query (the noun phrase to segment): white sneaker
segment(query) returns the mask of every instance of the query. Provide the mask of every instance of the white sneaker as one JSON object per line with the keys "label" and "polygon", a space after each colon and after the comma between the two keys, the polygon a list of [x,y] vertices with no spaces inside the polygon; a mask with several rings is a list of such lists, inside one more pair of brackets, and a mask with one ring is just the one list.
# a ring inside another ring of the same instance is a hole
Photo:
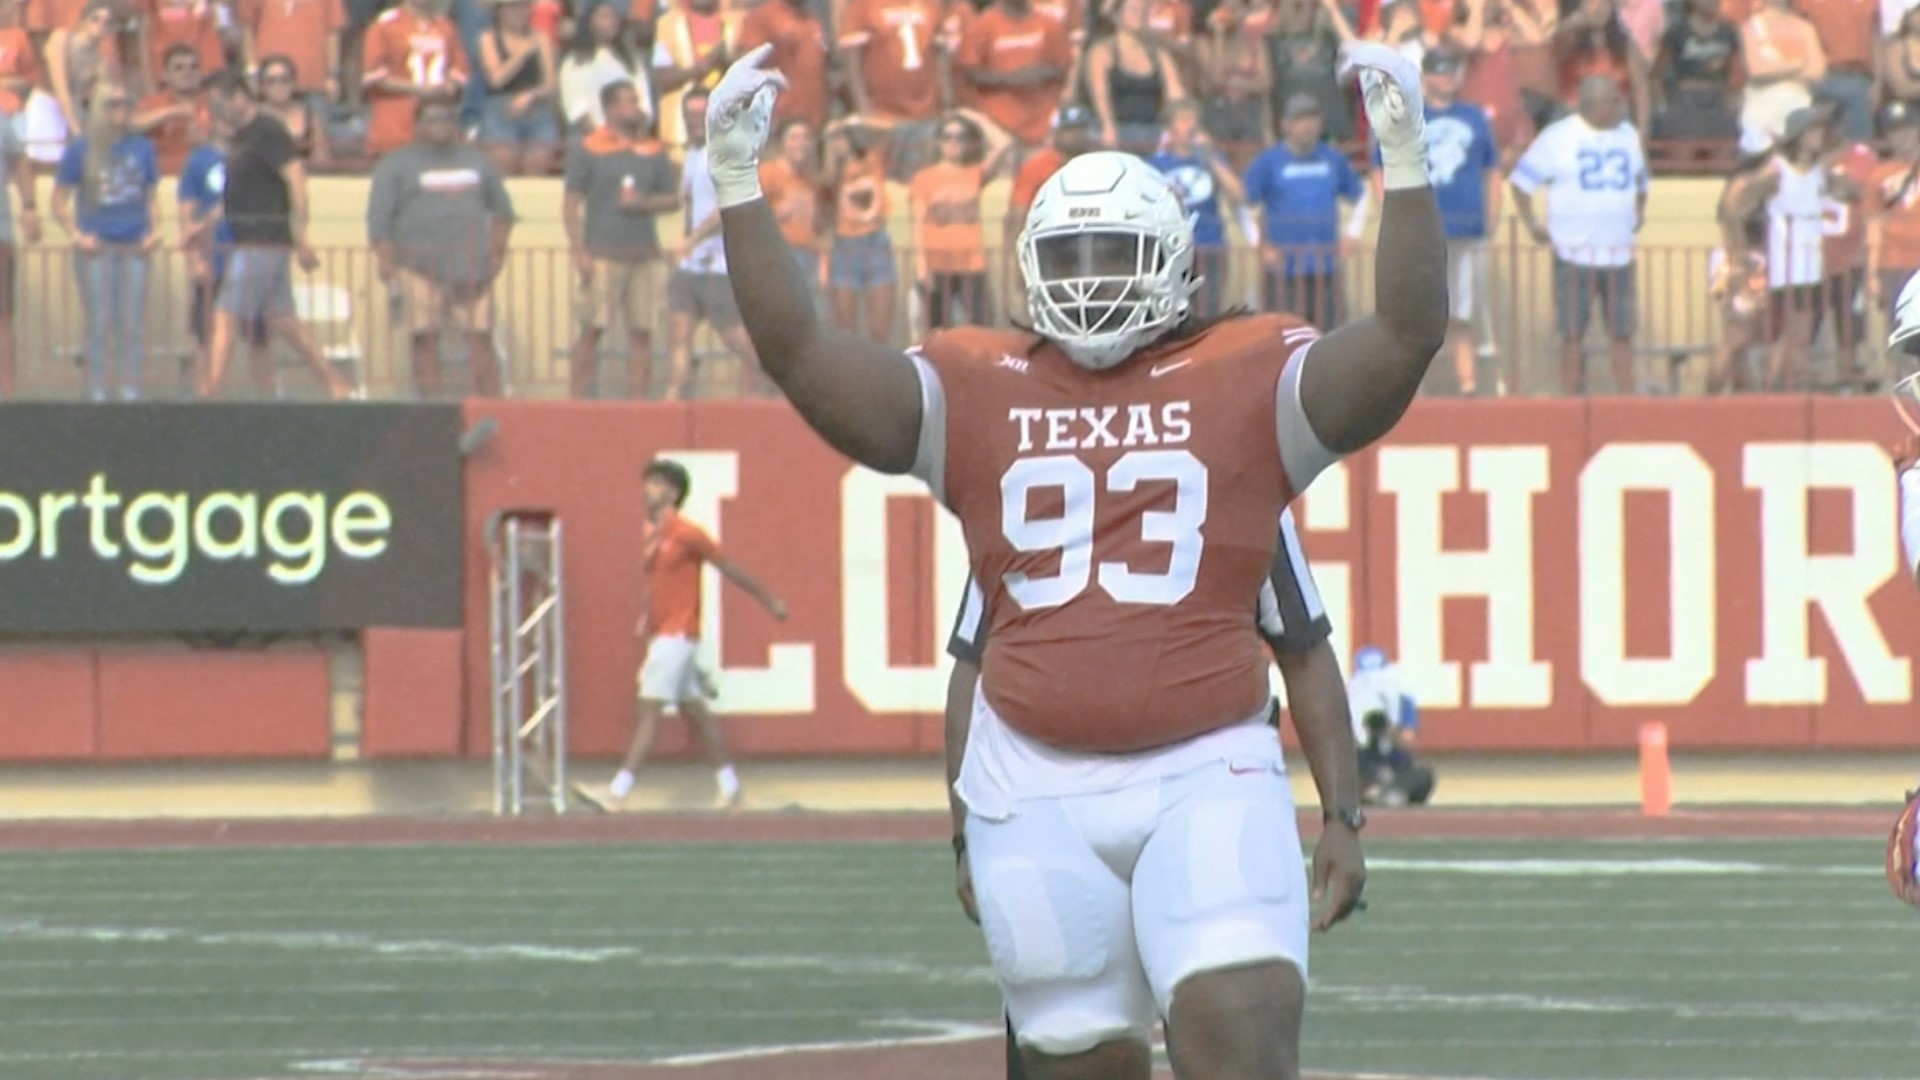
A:
{"label": "white sneaker", "polygon": [[609,786],[609,792],[610,800],[617,803],[625,799],[631,792],[634,782],[633,774],[624,769],[616,773]]}

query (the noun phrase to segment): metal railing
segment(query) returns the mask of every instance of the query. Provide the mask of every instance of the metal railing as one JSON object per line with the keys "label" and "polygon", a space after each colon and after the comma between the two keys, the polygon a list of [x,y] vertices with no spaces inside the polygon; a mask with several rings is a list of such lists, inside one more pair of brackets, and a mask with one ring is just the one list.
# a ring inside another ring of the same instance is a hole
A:
{"label": "metal railing", "polygon": [[[1590,391],[1693,393],[1705,391],[1715,354],[1730,329],[1721,302],[1710,293],[1710,249],[1646,244],[1636,249],[1636,386],[1616,389],[1606,372],[1602,314],[1594,309],[1587,339]],[[407,398],[416,396],[406,315],[365,249],[323,250],[318,270],[294,273],[300,314],[335,365],[361,383],[369,398]],[[570,252],[558,247],[521,247],[510,252],[493,288],[493,345],[508,396],[569,397],[584,300]],[[1552,252],[1511,228],[1487,244],[1481,342],[1483,385],[1502,385],[1507,393],[1548,394],[1560,392],[1560,339],[1556,329]],[[86,311],[71,251],[46,245],[17,248],[14,334],[18,397],[74,400],[86,396]],[[203,353],[190,324],[195,283],[182,252],[161,247],[149,255],[140,396],[154,401],[195,396]],[[668,384],[674,329],[668,296],[669,263],[651,263],[639,338],[608,326],[599,338],[595,395],[603,397],[660,396]],[[736,356],[703,324],[689,337],[690,398],[758,396],[773,392],[750,360]],[[254,365],[239,346],[228,369],[222,397],[317,398],[324,393],[318,379],[282,344]],[[892,344],[904,346],[924,332],[926,306],[916,292],[916,252],[897,250],[899,277],[893,296]],[[1373,251],[1358,247],[1339,254],[1336,289],[1345,319],[1373,310]],[[1239,246],[1226,252],[1223,303],[1261,308],[1264,290],[1261,251]],[[444,394],[471,393],[467,336],[448,329],[435,335],[432,354],[442,366]],[[1876,343],[1884,341],[1884,304],[1862,295],[1848,301],[1865,316],[1861,362],[1883,379],[1896,374]],[[988,255],[989,325],[1006,325],[1021,305],[1009,309],[1007,283],[1018,275],[1002,251]],[[1825,318],[1812,346],[1816,388],[1842,348],[1833,318]],[[1450,358],[1436,359],[1435,390],[1450,386]]]}

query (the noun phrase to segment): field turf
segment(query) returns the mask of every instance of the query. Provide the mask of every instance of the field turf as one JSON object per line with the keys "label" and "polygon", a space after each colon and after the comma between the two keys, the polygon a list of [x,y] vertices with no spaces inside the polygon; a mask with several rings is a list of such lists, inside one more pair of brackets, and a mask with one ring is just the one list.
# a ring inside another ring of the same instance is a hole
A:
{"label": "field turf", "polygon": [[[993,1061],[997,1000],[977,931],[958,916],[945,845],[938,843],[690,843],[126,848],[0,851],[0,1078],[7,1080],[237,1080],[260,1077],[428,1075],[367,1064],[414,1059],[641,1062],[749,1055],[759,1048],[802,1044],[978,1040],[978,1057]],[[1920,915],[1895,903],[1881,877],[1879,845],[1863,839],[1380,840],[1369,842],[1371,911],[1316,942],[1304,1059],[1312,1072],[1548,1080],[1907,1080],[1920,1075]]]}

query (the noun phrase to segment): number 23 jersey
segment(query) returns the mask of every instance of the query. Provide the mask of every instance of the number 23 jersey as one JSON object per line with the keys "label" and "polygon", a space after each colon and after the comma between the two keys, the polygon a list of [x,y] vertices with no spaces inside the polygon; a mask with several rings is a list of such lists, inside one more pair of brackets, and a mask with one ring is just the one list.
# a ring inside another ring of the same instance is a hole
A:
{"label": "number 23 jersey", "polygon": [[1265,315],[1229,319],[1194,337],[1155,347],[1104,373],[1085,370],[1030,334],[974,329],[937,332],[911,353],[922,380],[923,412],[916,473],[962,524],[975,577],[985,594],[989,632],[982,670],[986,699],[1009,725],[1046,743],[1070,749],[1122,753],[1162,746],[1246,720],[1264,710],[1268,699],[1267,655],[1254,626],[1257,597],[1271,564],[1279,512],[1333,458],[1310,430],[1299,407],[1298,372],[1316,331],[1289,316]]}

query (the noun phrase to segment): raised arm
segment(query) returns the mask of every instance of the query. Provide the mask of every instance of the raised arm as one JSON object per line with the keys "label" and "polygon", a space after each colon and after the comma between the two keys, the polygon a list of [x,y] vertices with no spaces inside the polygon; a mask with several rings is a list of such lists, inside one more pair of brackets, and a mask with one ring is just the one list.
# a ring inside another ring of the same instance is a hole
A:
{"label": "raised arm", "polygon": [[713,92],[708,111],[709,161],[718,198],[731,285],[744,325],[765,370],[807,422],[829,444],[856,461],[884,472],[900,474],[911,470],[919,451],[922,382],[908,358],[893,348],[827,327],[816,314],[811,287],[794,260],[759,184],[759,155],[767,139],[773,102],[785,80],[764,67],[772,48],[764,45],[736,61]]}
{"label": "raised arm", "polygon": [[1340,327],[1312,345],[1299,375],[1300,404],[1315,436],[1329,449],[1342,454],[1357,451],[1385,434],[1404,414],[1444,339],[1448,314],[1446,243],[1437,204],[1427,177],[1422,97],[1417,69],[1398,52],[1376,43],[1350,43],[1343,48],[1345,66],[1358,69],[1368,118],[1379,139],[1385,192],[1375,264],[1376,313]]}

